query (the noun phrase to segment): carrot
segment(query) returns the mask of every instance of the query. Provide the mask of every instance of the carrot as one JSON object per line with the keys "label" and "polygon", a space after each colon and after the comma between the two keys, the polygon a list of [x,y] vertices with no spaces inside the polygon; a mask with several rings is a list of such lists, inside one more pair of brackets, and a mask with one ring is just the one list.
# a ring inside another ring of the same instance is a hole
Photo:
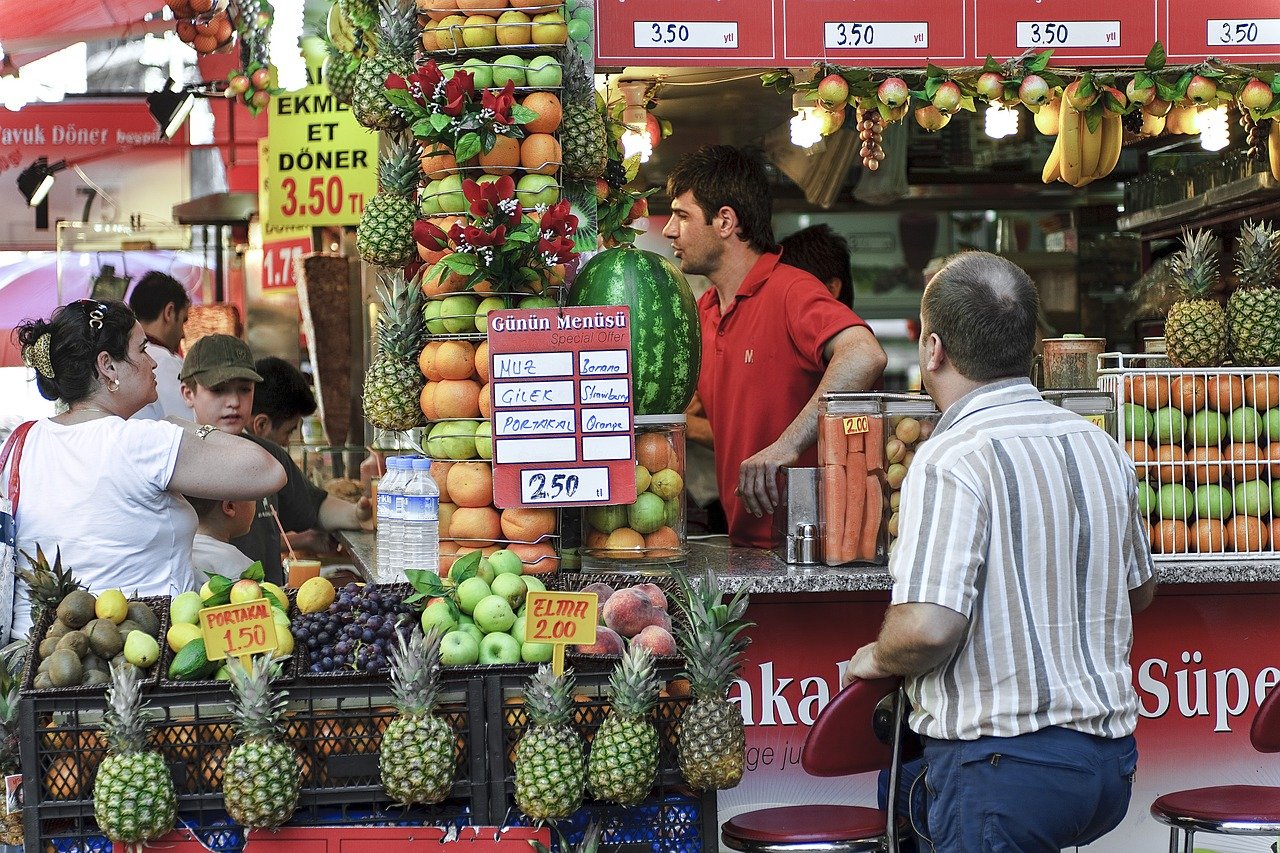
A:
{"label": "carrot", "polygon": [[821,509],[823,521],[823,552],[825,562],[834,565],[843,562],[843,533],[845,520],[846,486],[845,469],[840,465],[824,465],[822,472],[822,489],[823,504]]}
{"label": "carrot", "polygon": [[820,417],[819,432],[819,450],[820,464],[825,465],[838,466],[842,464],[847,453],[846,441],[842,425],[842,419],[838,416],[825,415]]}
{"label": "carrot", "polygon": [[859,451],[849,453],[846,458],[846,486],[845,491],[846,499],[844,528],[842,538],[842,557],[844,562],[857,558],[865,510],[866,492],[865,488],[866,468],[866,454]]}
{"label": "carrot", "polygon": [[872,471],[881,472],[885,470],[885,445],[884,422],[883,418],[879,416],[870,416],[868,420],[868,430],[865,435],[865,441],[868,464],[868,469]]}
{"label": "carrot", "polygon": [[866,432],[853,432],[846,434],[846,439],[847,449],[849,453],[860,452],[865,452],[866,444]]}
{"label": "carrot", "polygon": [[879,477],[874,474],[868,474],[865,481],[866,506],[856,559],[875,560],[881,526],[883,519],[883,505],[884,497]]}

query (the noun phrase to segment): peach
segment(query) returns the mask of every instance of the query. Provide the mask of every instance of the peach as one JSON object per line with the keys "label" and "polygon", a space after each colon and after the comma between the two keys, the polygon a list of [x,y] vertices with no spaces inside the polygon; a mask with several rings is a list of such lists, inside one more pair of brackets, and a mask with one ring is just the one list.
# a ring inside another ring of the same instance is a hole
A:
{"label": "peach", "polygon": [[620,590],[614,593],[606,603],[603,612],[606,625],[624,637],[634,637],[647,627],[660,623],[667,618],[665,613],[654,606],[651,600],[643,593],[632,588]]}
{"label": "peach", "polygon": [[536,542],[547,536],[555,533],[557,522],[557,511],[553,509],[513,507],[503,510],[501,516],[501,525],[504,537],[509,540],[523,542]]}
{"label": "peach", "polygon": [[646,583],[631,588],[635,591],[644,595],[651,603],[655,607],[666,612],[668,605],[666,596],[662,589],[655,584],[651,583]]}
{"label": "peach", "polygon": [[440,491],[439,501],[444,502],[448,502],[453,501],[447,487],[448,476],[451,469],[455,463],[443,461],[433,461],[430,468],[430,474]]}
{"label": "peach", "polygon": [[632,645],[638,645],[649,650],[654,656],[672,656],[677,654],[675,640],[667,629],[657,625],[650,625],[641,630],[631,641]]}
{"label": "peach", "polygon": [[549,543],[524,543],[514,542],[508,544],[508,549],[519,555],[524,566],[523,574],[541,574],[553,571],[559,568],[559,558],[553,545]]}
{"label": "peach", "polygon": [[591,645],[578,645],[574,647],[575,651],[582,654],[589,654],[619,656],[623,653],[624,647],[623,639],[613,630],[601,625],[597,630],[595,643]]}
{"label": "peach", "polygon": [[612,586],[607,583],[601,582],[594,582],[585,586],[579,591],[583,593],[591,593],[597,595],[597,621],[603,625],[603,608],[609,597],[614,594],[615,590]]}

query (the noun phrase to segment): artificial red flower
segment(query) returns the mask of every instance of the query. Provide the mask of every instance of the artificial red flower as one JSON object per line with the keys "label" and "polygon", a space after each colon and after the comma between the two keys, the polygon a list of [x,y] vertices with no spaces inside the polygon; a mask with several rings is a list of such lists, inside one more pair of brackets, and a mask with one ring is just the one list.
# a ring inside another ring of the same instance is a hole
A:
{"label": "artificial red flower", "polygon": [[475,89],[472,73],[457,69],[452,77],[445,84],[443,92],[444,103],[441,109],[444,114],[454,117],[460,116],[465,112],[467,103],[474,94]]}
{"label": "artificial red flower", "polygon": [[421,219],[414,222],[413,235],[415,242],[432,251],[437,251],[447,248],[449,244],[449,238],[443,230],[433,223]]}
{"label": "artificial red flower", "polygon": [[509,79],[504,88],[497,92],[487,89],[482,94],[482,108],[492,111],[495,123],[508,126],[514,124],[514,119],[510,113],[515,103],[514,82]]}
{"label": "artificial red flower", "polygon": [[442,80],[443,76],[434,60],[429,60],[427,64],[417,69],[406,78],[395,74],[389,74],[385,82],[385,87],[389,89],[399,89],[408,91],[417,102],[425,106],[434,97],[436,89]]}
{"label": "artificial red flower", "polygon": [[492,246],[496,248],[504,245],[506,241],[506,226],[497,226],[491,233],[474,226],[469,225],[462,228],[463,238],[466,243],[473,247]]}
{"label": "artificial red flower", "polygon": [[514,197],[515,183],[511,176],[505,175],[494,181],[482,183],[469,179],[463,182],[463,192],[470,205],[470,213],[477,218],[486,218],[498,211],[500,203]]}
{"label": "artificial red flower", "polygon": [[563,236],[571,235],[576,231],[578,224],[577,217],[570,212],[570,203],[566,200],[562,200],[548,208],[542,215],[540,223],[540,232],[551,232],[556,235]]}
{"label": "artificial red flower", "polygon": [[573,257],[575,253],[574,241],[566,236],[560,236],[550,240],[540,237],[537,248],[539,255],[546,257],[549,264],[565,263]]}

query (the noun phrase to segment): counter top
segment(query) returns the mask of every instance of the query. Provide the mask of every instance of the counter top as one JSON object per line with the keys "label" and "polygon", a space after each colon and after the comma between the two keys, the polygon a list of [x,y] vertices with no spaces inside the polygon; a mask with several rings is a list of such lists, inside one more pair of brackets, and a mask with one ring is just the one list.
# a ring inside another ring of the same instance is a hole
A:
{"label": "counter top", "polygon": [[[874,591],[887,591],[891,586],[887,568],[882,566],[789,566],[771,552],[700,542],[691,542],[689,564],[697,572],[708,566],[718,573],[726,590],[733,591],[744,588],[755,594],[785,594]],[[1280,558],[1262,560],[1222,561],[1162,561],[1156,563],[1159,584],[1244,583],[1280,581]],[[368,576],[375,549],[375,533],[344,531],[338,535],[359,568]]]}

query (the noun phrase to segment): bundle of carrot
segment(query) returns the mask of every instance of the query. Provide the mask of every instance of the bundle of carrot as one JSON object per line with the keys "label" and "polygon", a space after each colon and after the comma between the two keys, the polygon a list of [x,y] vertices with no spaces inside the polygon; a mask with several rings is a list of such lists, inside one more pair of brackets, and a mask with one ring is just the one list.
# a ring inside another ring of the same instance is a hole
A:
{"label": "bundle of carrot", "polygon": [[824,560],[832,565],[856,561],[872,561],[876,560],[884,509],[885,442],[883,418],[875,414],[853,418],[825,415],[820,419],[819,454],[822,469],[822,511],[825,522],[823,530]]}

